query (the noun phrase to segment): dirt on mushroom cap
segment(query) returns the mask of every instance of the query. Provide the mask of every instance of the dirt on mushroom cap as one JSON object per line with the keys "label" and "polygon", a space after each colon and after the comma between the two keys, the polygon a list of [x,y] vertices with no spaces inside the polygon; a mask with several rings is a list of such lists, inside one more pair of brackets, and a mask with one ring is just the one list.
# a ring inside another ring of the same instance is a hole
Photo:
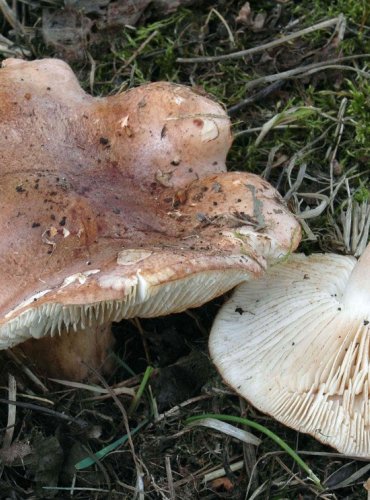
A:
{"label": "dirt on mushroom cap", "polygon": [[[228,117],[219,105],[185,87],[163,83],[147,85],[114,97],[93,99],[82,91],[69,67],[58,59],[24,62],[7,60],[0,72],[2,129],[1,140],[1,230],[3,237],[0,244],[2,305],[0,321],[3,333],[15,344],[17,331],[26,336],[33,317],[40,319],[37,312],[42,307],[44,315],[32,334],[39,337],[42,329],[49,331],[61,324],[74,324],[86,316],[82,309],[68,309],[68,305],[86,306],[107,302],[123,300],[134,293],[143,294],[150,281],[152,287],[169,280],[174,281],[198,274],[223,270],[235,270],[235,276],[224,286],[215,286],[205,298],[197,297],[176,309],[197,305],[230,288],[250,273],[259,273],[264,265],[264,256],[253,250],[253,244],[233,235],[233,231],[245,226],[253,228],[261,235],[275,230],[276,221],[256,228],[254,218],[260,208],[250,187],[259,182],[253,175],[224,173],[224,162],[231,140]],[[292,244],[285,236],[277,238],[288,252],[298,244],[298,225],[284,208],[288,218],[290,231],[295,233]],[[209,208],[192,193],[200,189],[204,193],[209,189],[221,202],[214,200]],[[144,257],[122,264],[122,250],[143,251]],[[232,182],[235,190],[242,190],[239,203],[223,186]],[[47,319],[53,308],[60,313],[57,321]],[[276,193],[277,213],[284,204]],[[212,170],[219,175],[206,180]]]}

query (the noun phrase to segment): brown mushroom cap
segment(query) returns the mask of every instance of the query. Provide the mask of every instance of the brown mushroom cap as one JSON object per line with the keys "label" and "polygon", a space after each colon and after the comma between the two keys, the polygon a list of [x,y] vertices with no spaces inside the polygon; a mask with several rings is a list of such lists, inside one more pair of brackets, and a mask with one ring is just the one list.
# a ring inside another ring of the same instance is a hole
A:
{"label": "brown mushroom cap", "polygon": [[[61,327],[87,326],[94,320],[115,321],[134,316],[149,317],[181,311],[189,307],[195,307],[230,289],[252,275],[258,276],[265,268],[265,256],[277,260],[297,246],[300,236],[299,227],[270,186],[253,174],[241,173],[224,173],[192,183],[188,189],[182,192],[182,202],[174,209],[175,192],[166,187],[160,196],[149,196],[146,200],[146,212],[139,218],[143,208],[133,201],[127,206],[127,196],[121,204],[112,188],[101,179],[101,185],[106,187],[107,196],[94,192],[83,197],[84,210],[76,211],[76,192],[72,190],[54,194],[55,205],[45,207],[44,199],[49,188],[48,181],[40,178],[37,189],[31,187],[25,197],[23,192],[13,196],[13,210],[9,199],[7,209],[12,228],[6,245],[3,239],[1,259],[9,267],[2,266],[2,272],[8,285],[2,287],[4,300],[0,309],[0,347],[8,347],[31,337],[42,337],[46,332],[57,333]],[[250,241],[250,234],[258,223],[254,215],[254,195],[262,205],[261,216],[265,222]],[[85,220],[91,221],[95,219],[102,225],[93,232],[95,239],[90,242],[85,235]],[[55,219],[66,221],[62,227],[49,220],[50,212],[56,215]],[[120,236],[109,234],[108,230],[125,226]],[[9,268],[11,250],[17,252],[17,258]],[[36,228],[30,215],[34,210],[38,215]],[[109,202],[120,210],[108,210]],[[256,193],[252,195],[251,185]],[[113,196],[109,201],[110,190]]]}
{"label": "brown mushroom cap", "polygon": [[[94,98],[83,91],[70,67],[60,60],[48,59],[27,62],[14,59],[8,59],[3,62],[0,76],[2,101],[0,107],[3,126],[11,126],[4,145],[19,145],[28,150],[30,169],[37,171],[43,168],[59,173],[60,161],[53,165],[55,154],[60,155],[60,149],[64,143],[64,159],[78,171],[80,176],[94,174],[96,170],[116,177],[118,183],[124,175],[125,182],[136,183],[146,189],[156,184],[175,187],[185,186],[192,181],[210,174],[226,171],[225,159],[232,140],[230,129],[230,120],[222,107],[208,97],[202,96],[185,86],[162,82],[142,86],[117,95],[105,98]],[[9,148],[3,152],[8,171],[19,168],[19,158],[11,154]]]}
{"label": "brown mushroom cap", "polygon": [[294,255],[286,262],[270,268],[263,278],[253,283],[244,283],[239,286],[228,303],[220,310],[212,329],[209,346],[212,358],[225,381],[257,408],[298,431],[311,434],[317,439],[348,455],[370,457],[370,390],[369,385],[370,363],[370,244],[357,264],[356,258],[334,254]]}
{"label": "brown mushroom cap", "polygon": [[254,175],[243,173],[225,173],[224,161],[230,144],[229,120],[219,105],[185,87],[163,83],[146,85],[110,98],[93,98],[82,91],[68,66],[57,60],[23,62],[8,60],[0,71],[0,294],[0,347],[5,348],[30,338],[36,338],[70,329],[87,329],[126,317],[161,315],[196,306],[228,290],[244,279],[261,274],[267,258],[276,259],[297,247],[300,237],[299,225],[286,209],[280,196],[266,183]]}

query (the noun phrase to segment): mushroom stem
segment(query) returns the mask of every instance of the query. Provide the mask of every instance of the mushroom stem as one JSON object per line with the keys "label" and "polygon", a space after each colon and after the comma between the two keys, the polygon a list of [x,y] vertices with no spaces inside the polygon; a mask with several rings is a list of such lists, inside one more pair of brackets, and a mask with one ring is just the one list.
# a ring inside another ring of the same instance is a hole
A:
{"label": "mushroom stem", "polygon": [[48,336],[38,339],[31,339],[19,345],[17,349],[21,350],[26,357],[37,366],[37,370],[42,374],[48,377],[78,381],[85,379],[93,380],[94,376],[90,368],[109,374],[113,366],[112,360],[108,358],[109,350],[111,350],[114,344],[114,338],[111,332],[111,322],[102,325],[94,324],[86,329],[82,329],[62,331],[60,335],[52,337]]}
{"label": "mushroom stem", "polygon": [[353,268],[342,298],[345,308],[356,314],[368,316],[369,315],[370,295],[370,242],[367,247],[354,268]]}

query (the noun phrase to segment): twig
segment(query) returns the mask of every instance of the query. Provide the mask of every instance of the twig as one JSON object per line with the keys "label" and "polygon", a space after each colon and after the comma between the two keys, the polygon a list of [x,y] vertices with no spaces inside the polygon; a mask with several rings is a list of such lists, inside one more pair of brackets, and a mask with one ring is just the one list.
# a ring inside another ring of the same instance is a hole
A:
{"label": "twig", "polygon": [[293,477],[300,485],[305,486],[306,486],[306,483],[299,477],[298,473],[294,473],[279,457],[279,456],[274,457],[274,458],[283,469],[290,475],[289,481],[290,483]]}
{"label": "twig", "polygon": [[[204,477],[208,474],[212,473],[213,471],[220,470],[220,468],[218,465],[212,466],[211,467],[207,464],[196,471],[192,473],[187,475],[181,479],[175,481],[174,486],[176,487],[180,487],[185,485],[189,483],[190,482],[195,482],[196,479],[202,479],[202,482],[205,482]],[[237,460],[241,458],[240,455],[239,455],[232,458],[234,464],[234,460]],[[232,471],[233,464],[232,465],[231,463],[230,468]]]}
{"label": "twig", "polygon": [[203,336],[208,337],[209,332],[208,331],[201,323],[199,319],[195,313],[194,314],[193,310],[188,309],[183,312],[193,319],[196,324],[197,328],[199,329]]}
{"label": "twig", "polygon": [[156,418],[156,423],[166,418],[169,418],[174,416],[181,412],[180,411],[180,410],[185,407],[191,404],[192,404],[211,398],[211,395],[206,394],[198,396],[197,396],[183,402],[173,407],[167,411],[159,415],[157,419]]}
{"label": "twig", "polygon": [[[205,474],[202,482],[206,484],[209,482],[219,478],[225,476],[226,474],[225,468],[222,467],[211,472]],[[229,469],[230,467],[231,472],[235,472],[243,468],[244,464],[243,460],[241,460],[229,465]]]}
{"label": "twig", "polygon": [[[13,439],[14,429],[16,418],[16,406],[9,404],[8,407],[8,415],[7,428],[3,440],[3,444],[2,448],[4,449],[9,448],[11,444]],[[17,389],[16,381],[13,375],[9,374],[8,377],[8,388],[9,400],[16,401]]]}
{"label": "twig", "polygon": [[281,80],[272,83],[266,87],[255,93],[255,94],[244,99],[243,100],[227,109],[228,114],[230,115],[238,111],[242,108],[248,105],[257,101],[266,98],[270,94],[280,89],[284,82]]}
{"label": "twig", "polygon": [[[57,491],[70,492],[71,497],[74,491],[79,492],[85,492],[98,493],[109,493],[111,496],[112,494],[111,490],[107,489],[90,487],[82,486],[84,487],[78,487],[70,486],[66,487],[52,486],[43,486],[42,489],[48,491]],[[119,495],[123,497],[126,497],[127,493],[120,492],[116,491],[114,491],[114,495]]]}
{"label": "twig", "polygon": [[[243,130],[234,133],[234,139],[241,137],[245,135],[254,134],[252,133],[260,132],[263,128],[261,125],[260,127],[256,127]],[[278,125],[274,127],[274,130],[299,129],[307,128],[307,126],[302,124],[302,125],[287,124],[285,125]]]}
{"label": "twig", "polygon": [[[252,444],[243,443],[244,468],[247,474],[247,476],[251,481],[254,490],[256,490],[258,486],[258,473],[252,474],[255,470],[254,467],[256,463],[256,451]],[[247,405],[245,401],[241,398],[239,398],[239,404],[240,408],[241,416],[247,416]],[[248,426],[244,426],[246,430],[249,430]]]}
{"label": "twig", "polygon": [[124,425],[126,431],[127,439],[133,460],[137,468],[138,466],[138,460],[136,454],[135,449],[132,438],[132,435],[128,419],[127,413],[122,403],[112,389],[108,384],[102,375],[96,370],[92,367],[88,367],[97,377],[100,381],[106,390],[109,392],[117,407],[121,413]]}
{"label": "twig", "polygon": [[217,56],[210,56],[186,58],[177,58],[175,62],[184,63],[196,63],[213,62],[232,59],[240,58],[270,49],[288,42],[297,38],[321,29],[325,29],[343,22],[343,15],[322,22],[304,29],[268,43],[259,46],[244,50],[228,54],[225,54]]}
{"label": "twig", "polygon": [[145,336],[145,334],[144,329],[143,329],[139,319],[139,318],[134,317],[136,318],[134,318],[130,320],[132,324],[136,327],[140,334],[144,349],[147,364],[150,365],[152,364],[150,353],[150,351],[147,340]]}
{"label": "twig", "polygon": [[[21,393],[17,392],[19,398],[20,397],[33,400],[38,402],[48,404],[52,406],[56,405],[55,404],[54,402],[48,399],[34,395],[34,394]],[[4,386],[0,386],[0,389],[7,390],[7,387]]]}
{"label": "twig", "polygon": [[279,73],[263,76],[251,81],[246,84],[246,90],[253,88],[261,84],[269,83],[296,77],[297,78],[301,78],[316,73],[316,72],[328,69],[336,69],[354,71],[366,78],[370,78],[370,74],[367,72],[351,66],[340,65],[340,63],[345,61],[362,58],[370,58],[370,54],[360,54],[358,55],[348,56],[306,65],[295,68]]}
{"label": "twig", "polygon": [[48,389],[36,375],[23,363],[15,352],[14,347],[13,350],[8,349],[6,352],[7,356],[13,360],[17,365],[32,382],[44,393],[50,392],[48,390]]}
{"label": "twig", "polygon": [[283,449],[308,475],[308,477],[315,485],[319,490],[323,490],[320,480],[309,467],[289,445],[277,435],[269,429],[258,423],[248,419],[231,415],[226,415],[208,414],[207,413],[190,417],[184,422],[187,424],[194,422],[194,421],[210,417],[222,420],[227,422],[231,422],[249,426],[263,433],[271,439]]}
{"label": "twig", "polygon": [[173,480],[172,470],[171,465],[170,456],[166,454],[165,459],[165,464],[167,479],[169,494],[171,500],[175,500],[176,499],[176,495]]}
{"label": "twig", "polygon": [[24,28],[20,22],[18,20],[15,14],[11,8],[10,8],[6,2],[6,0],[0,0],[0,10],[3,14],[3,15],[6,20],[12,27],[12,28],[18,32],[20,32],[24,35],[25,33]]}
{"label": "twig", "polygon": [[13,401],[6,399],[0,398],[0,403],[10,405],[14,405],[25,409],[34,410],[48,415],[56,418],[77,424],[80,428],[86,428],[88,425],[84,420],[72,417],[64,413],[62,413],[46,408],[31,403],[27,403],[18,401]]}
{"label": "twig", "polygon": [[211,16],[214,13],[220,20],[223,24],[228,34],[229,38],[231,44],[235,47],[235,40],[232,32],[224,17],[214,8],[212,8],[208,16],[206,21],[206,25],[209,23]]}
{"label": "twig", "polygon": [[11,41],[7,39],[7,38],[0,34],[0,53],[5,56],[8,57],[30,57],[32,54],[32,52],[24,48],[15,46],[14,42]]}
{"label": "twig", "polygon": [[114,388],[110,387],[110,391],[97,385],[86,384],[78,382],[50,378],[49,380],[65,386],[77,389],[80,389],[97,393],[101,394],[105,394],[111,397],[112,392],[118,395],[124,394],[133,397],[135,396],[135,391],[131,388],[124,387]]}
{"label": "twig", "polygon": [[91,67],[89,75],[89,82],[90,92],[92,95],[94,91],[94,87],[96,68],[96,63],[90,52],[87,51],[87,54]]}
{"label": "twig", "polygon": [[122,70],[129,66],[137,57],[152,40],[152,39],[159,34],[158,30],[154,30],[149,36],[133,53],[120,69],[121,70]]}

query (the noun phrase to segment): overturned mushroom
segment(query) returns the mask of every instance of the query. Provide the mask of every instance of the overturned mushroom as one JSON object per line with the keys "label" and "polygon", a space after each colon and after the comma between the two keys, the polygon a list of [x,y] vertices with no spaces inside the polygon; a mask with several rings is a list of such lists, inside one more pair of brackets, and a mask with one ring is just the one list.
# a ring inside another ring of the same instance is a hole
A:
{"label": "overturned mushroom", "polygon": [[210,340],[211,355],[225,381],[257,408],[289,426],[306,433],[346,454],[370,458],[370,403],[369,399],[370,355],[370,243],[358,263],[354,257],[333,254],[293,255],[288,262],[271,268],[265,277],[258,281],[239,285],[229,302],[221,309],[213,327]]}
{"label": "overturned mushroom", "polygon": [[[48,354],[45,371],[52,375],[80,379],[87,375],[88,369],[83,363],[100,365],[110,344],[110,322],[134,316],[150,317],[179,311],[202,304],[264,270],[266,259],[277,260],[296,247],[300,238],[299,226],[273,188],[253,174],[225,172],[225,158],[231,142],[229,120],[220,105],[182,86],[163,83],[145,85],[113,97],[95,99],[83,92],[69,67],[59,60],[24,61],[6,60],[0,72],[0,275],[0,348],[7,348],[29,339],[21,348],[37,357],[41,351]],[[69,368],[65,360],[71,343],[78,335],[81,348],[74,358],[69,354]],[[55,350],[51,337],[59,335]]]}

